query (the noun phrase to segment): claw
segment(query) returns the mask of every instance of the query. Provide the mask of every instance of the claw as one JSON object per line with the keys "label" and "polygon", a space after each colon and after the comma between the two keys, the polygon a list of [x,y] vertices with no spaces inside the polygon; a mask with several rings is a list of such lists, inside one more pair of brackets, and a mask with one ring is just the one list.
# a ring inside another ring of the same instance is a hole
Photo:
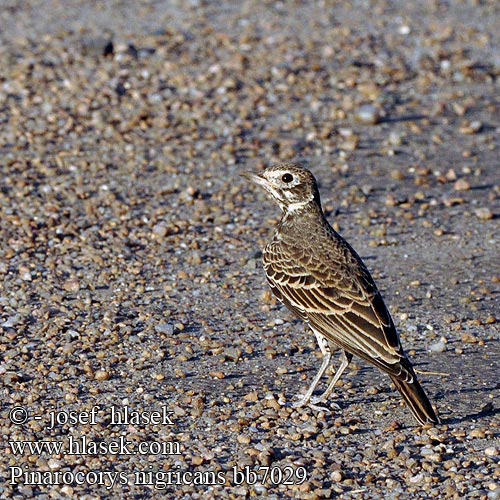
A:
{"label": "claw", "polygon": [[299,396],[299,400],[291,404],[291,407],[296,408],[301,408],[307,405],[308,406],[312,409],[316,411],[321,411],[329,413],[330,411],[328,408],[314,404],[318,401],[314,401],[319,398],[313,398],[307,399],[301,396]]}
{"label": "claw", "polygon": [[[326,398],[323,398],[323,395],[319,395],[321,396],[316,396],[311,398],[310,402],[310,406],[313,407],[313,405],[317,405],[319,403],[327,403],[327,402]],[[335,410],[341,410],[340,406],[335,403],[331,402],[329,403],[328,403],[330,407],[331,408]],[[321,408],[323,407],[318,407]]]}
{"label": "claw", "polygon": [[312,409],[319,412],[331,413],[331,410],[328,408],[311,403],[310,402],[308,406]]}
{"label": "claw", "polygon": [[309,401],[305,398],[301,396],[300,395],[298,401],[291,403],[291,406],[294,408],[300,408],[308,404]]}

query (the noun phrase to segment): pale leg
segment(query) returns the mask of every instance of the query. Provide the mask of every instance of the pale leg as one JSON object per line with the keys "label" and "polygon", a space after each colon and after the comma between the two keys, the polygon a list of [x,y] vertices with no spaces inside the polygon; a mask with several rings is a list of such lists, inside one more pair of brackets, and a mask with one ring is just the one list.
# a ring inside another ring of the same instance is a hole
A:
{"label": "pale leg", "polygon": [[321,334],[313,329],[313,331],[316,337],[323,356],[322,364],[308,390],[304,396],[300,396],[301,399],[292,405],[293,407],[298,408],[308,404],[315,389],[326,370],[330,362],[331,358],[331,350],[327,339]]}
{"label": "pale leg", "polygon": [[324,393],[317,397],[312,398],[311,401],[313,404],[322,403],[326,402],[326,401],[333,390],[335,385],[345,371],[349,364],[352,359],[353,355],[344,350],[343,353],[341,365],[339,367],[336,371],[335,374]]}

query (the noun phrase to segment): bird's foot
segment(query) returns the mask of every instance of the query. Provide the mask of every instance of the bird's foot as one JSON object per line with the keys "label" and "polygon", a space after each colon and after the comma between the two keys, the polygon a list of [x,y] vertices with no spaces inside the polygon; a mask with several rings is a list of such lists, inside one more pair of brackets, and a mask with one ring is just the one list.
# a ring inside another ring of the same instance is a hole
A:
{"label": "bird's foot", "polygon": [[299,395],[298,398],[298,400],[292,403],[291,402],[291,407],[294,408],[300,408],[307,405],[309,401],[309,398],[306,399],[306,398],[301,395]]}
{"label": "bird's foot", "polygon": [[[321,403],[326,403],[327,401],[325,397],[324,399],[322,395],[320,396],[311,397],[310,402],[310,406],[313,407]],[[340,406],[335,403],[331,402],[330,401],[329,405],[332,409],[337,410],[341,410]],[[320,406],[319,406],[319,408],[324,408]]]}
{"label": "bird's foot", "polygon": [[292,407],[297,409],[303,407],[307,405],[308,406],[312,409],[316,411],[330,412],[330,411],[327,407],[317,405],[315,400],[318,398],[307,398],[307,399],[302,396],[299,396],[299,400],[291,404]]}
{"label": "bird's foot", "polygon": [[332,413],[330,412],[332,411],[328,408],[324,406],[317,405],[311,402],[310,402],[308,406],[312,409],[318,412]]}

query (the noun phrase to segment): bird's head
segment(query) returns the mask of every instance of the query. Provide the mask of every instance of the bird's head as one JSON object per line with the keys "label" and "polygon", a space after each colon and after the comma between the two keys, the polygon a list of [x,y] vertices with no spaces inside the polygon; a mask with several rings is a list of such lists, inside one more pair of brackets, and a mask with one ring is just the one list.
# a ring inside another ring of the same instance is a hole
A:
{"label": "bird's head", "polygon": [[304,208],[312,203],[320,206],[320,197],[315,178],[310,171],[306,169],[293,164],[279,164],[281,165],[272,166],[259,173],[245,172],[241,175],[262,187],[271,194],[285,213],[290,213]]}

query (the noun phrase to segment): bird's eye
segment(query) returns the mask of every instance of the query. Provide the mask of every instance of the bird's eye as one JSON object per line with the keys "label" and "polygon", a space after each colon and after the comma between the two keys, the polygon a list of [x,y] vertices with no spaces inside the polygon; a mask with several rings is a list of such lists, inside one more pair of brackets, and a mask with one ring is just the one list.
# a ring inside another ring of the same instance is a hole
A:
{"label": "bird's eye", "polygon": [[290,183],[293,179],[293,175],[292,175],[289,173],[285,173],[282,177],[282,181],[286,183]]}

